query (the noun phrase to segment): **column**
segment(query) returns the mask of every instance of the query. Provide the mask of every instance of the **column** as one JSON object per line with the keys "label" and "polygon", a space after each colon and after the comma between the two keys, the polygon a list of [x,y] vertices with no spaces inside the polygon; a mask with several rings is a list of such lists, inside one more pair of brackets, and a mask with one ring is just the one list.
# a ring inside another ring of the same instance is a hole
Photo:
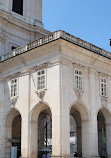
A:
{"label": "column", "polygon": [[70,143],[69,139],[70,137],[69,133],[70,135],[69,121],[70,119],[68,115],[68,117],[64,116],[56,116],[52,115],[52,157],[70,157]]}
{"label": "column", "polygon": [[29,145],[30,143],[29,153],[30,157],[28,158],[37,158],[38,148],[38,122],[36,121],[32,121],[30,125],[30,136]]}
{"label": "column", "polygon": [[22,121],[22,126],[21,139],[21,154],[22,158],[29,158],[29,124],[28,120],[23,118]]}
{"label": "column", "polygon": [[5,126],[7,125],[3,125],[2,134],[2,139],[0,141],[2,141],[2,144],[1,149],[2,149],[1,153],[1,157],[4,158],[5,155],[7,158],[9,158],[11,153],[11,148],[12,144],[5,138],[12,138],[12,126],[11,125]]}
{"label": "column", "polygon": [[97,73],[94,69],[90,69],[89,74],[89,91],[88,95],[89,99],[90,115],[90,116],[89,120],[82,120],[82,156],[85,157],[89,158],[92,157],[98,157],[98,138],[97,121],[97,113],[96,96],[97,92],[96,83],[97,83],[96,74]]}
{"label": "column", "polygon": [[22,74],[20,79],[19,80],[19,91],[21,92],[19,96],[20,96],[21,104],[21,108],[20,106],[22,113],[22,123],[21,128],[22,126],[21,131],[21,154],[22,158],[29,158],[29,133],[30,135],[29,128],[29,124],[30,108],[30,75],[28,70],[25,70],[20,73]]}
{"label": "column", "polygon": [[[66,64],[68,63],[61,63],[59,69],[59,73],[58,78],[59,76],[58,85],[56,85],[60,88],[54,93],[59,95],[58,96],[56,95],[57,98],[53,98],[56,99],[52,106],[54,107],[52,111],[52,157],[70,157],[70,117],[69,100],[69,85],[65,83],[70,83],[70,74],[67,73],[70,73],[69,69],[69,65]],[[57,84],[57,81],[56,82]]]}
{"label": "column", "polygon": [[93,120],[89,121],[82,121],[82,156],[85,157],[89,158],[92,157],[96,157],[94,158],[98,157],[98,139],[97,124],[97,120],[93,121],[95,120],[91,121]]}

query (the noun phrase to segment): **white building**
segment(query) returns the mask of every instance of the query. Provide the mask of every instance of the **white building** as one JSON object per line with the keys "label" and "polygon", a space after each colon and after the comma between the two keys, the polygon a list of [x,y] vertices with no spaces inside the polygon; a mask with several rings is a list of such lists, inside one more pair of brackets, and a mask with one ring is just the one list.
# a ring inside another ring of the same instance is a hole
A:
{"label": "white building", "polygon": [[[70,149],[70,141],[75,140],[75,149],[78,157],[95,158],[100,156],[111,158],[111,54],[106,51],[86,42],[67,33],[62,31],[58,31],[51,33],[43,29],[42,18],[42,0],[29,0],[25,1],[21,0],[0,0],[0,21],[1,25],[0,32],[1,30],[0,46],[1,50],[0,67],[0,158],[10,158],[12,147],[17,147],[17,157],[22,156],[22,158],[35,158],[40,157],[41,152],[45,147],[52,148],[52,157],[58,158],[59,157],[70,157],[71,154]],[[10,50],[18,46],[22,46],[12,51]],[[18,8],[15,6],[21,6]]]}

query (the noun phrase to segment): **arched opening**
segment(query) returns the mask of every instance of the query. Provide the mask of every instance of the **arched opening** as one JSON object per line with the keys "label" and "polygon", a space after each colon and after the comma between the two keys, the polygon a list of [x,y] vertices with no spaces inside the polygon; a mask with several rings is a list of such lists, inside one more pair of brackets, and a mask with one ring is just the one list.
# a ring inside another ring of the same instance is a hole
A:
{"label": "arched opening", "polygon": [[18,115],[17,115],[13,121],[12,126],[12,141],[11,144],[12,142],[12,147],[17,147],[17,158],[19,158],[21,155],[21,118],[20,114]]}
{"label": "arched opening", "polygon": [[40,113],[38,120],[38,153],[39,157],[43,157],[42,156],[45,151],[48,153],[48,151],[51,155],[52,147],[52,122],[50,116],[48,115],[46,111],[44,111]]}
{"label": "arched opening", "polygon": [[40,157],[45,153],[46,154],[51,154],[52,150],[52,124],[51,111],[48,105],[42,103],[37,105],[35,105],[37,106],[33,109],[31,117],[31,136],[30,153],[31,157],[35,158]]}
{"label": "arched opening", "polygon": [[81,124],[81,117],[79,111],[73,107],[72,106],[70,113],[70,154],[73,158],[73,156],[76,157],[82,157],[82,139]]}
{"label": "arched opening", "polygon": [[110,139],[111,135],[111,132],[110,134],[111,128],[111,116],[108,110],[104,108],[100,109],[102,110],[99,110],[97,117],[98,125],[98,151],[100,156],[104,158],[110,155],[111,155],[111,151],[109,146],[111,145],[110,143],[111,141],[111,137]]}
{"label": "arched opening", "polygon": [[18,158],[21,156],[21,121],[22,121],[20,113],[16,110],[12,109],[7,116],[6,121],[5,128],[6,126],[6,136],[5,136],[8,141],[6,143],[7,149],[6,154],[14,155]]}
{"label": "arched opening", "polygon": [[19,14],[22,15],[23,15],[23,0],[13,0],[12,7],[12,11],[14,11],[14,12]]}
{"label": "arched opening", "polygon": [[[87,109],[85,105],[80,101],[78,101],[71,105],[70,110],[70,114],[72,118],[73,116],[73,120],[72,122],[74,123],[71,123],[71,119],[70,121],[70,125],[73,124],[73,132],[75,133],[73,137],[73,143],[75,147],[73,148],[73,152],[71,154],[72,156],[77,157],[82,157],[82,156],[84,157],[88,155],[88,152],[87,151],[90,145],[87,142],[85,145],[86,140],[90,139],[89,138],[89,130],[88,126],[89,122],[89,117]],[[71,147],[70,150],[72,150]]]}

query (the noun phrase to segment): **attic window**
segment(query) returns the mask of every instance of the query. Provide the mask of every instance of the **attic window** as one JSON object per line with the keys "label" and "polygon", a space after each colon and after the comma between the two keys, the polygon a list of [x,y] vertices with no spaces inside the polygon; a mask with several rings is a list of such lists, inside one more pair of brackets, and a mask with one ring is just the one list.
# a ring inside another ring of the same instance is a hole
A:
{"label": "attic window", "polygon": [[16,47],[14,46],[12,46],[11,49],[12,50],[16,49]]}
{"label": "attic window", "polygon": [[13,0],[12,8],[12,12],[13,11],[21,15],[23,15],[23,0]]}

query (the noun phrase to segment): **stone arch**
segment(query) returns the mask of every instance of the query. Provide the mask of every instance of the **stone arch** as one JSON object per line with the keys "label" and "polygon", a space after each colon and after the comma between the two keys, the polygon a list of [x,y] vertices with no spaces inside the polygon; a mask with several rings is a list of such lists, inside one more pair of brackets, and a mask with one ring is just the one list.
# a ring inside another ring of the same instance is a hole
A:
{"label": "stone arch", "polygon": [[89,114],[87,109],[88,108],[84,105],[85,104],[80,101],[77,101],[75,102],[70,105],[70,109],[69,112],[70,112],[72,108],[73,108],[79,111],[81,116],[81,119],[85,121],[88,120],[89,120]]}
{"label": "stone arch", "polygon": [[100,107],[97,112],[97,115],[99,111],[100,112],[104,115],[106,124],[111,123],[111,111],[106,107]]}
{"label": "stone arch", "polygon": [[46,102],[43,102],[36,104],[32,110],[30,116],[30,121],[37,121],[38,119],[39,114],[43,111],[46,110],[46,111],[49,115],[51,118],[52,112],[51,108]]}
{"label": "stone arch", "polygon": [[84,143],[86,139],[86,133],[85,135],[86,130],[88,132],[87,124],[88,124],[90,119],[89,117],[89,113],[87,108],[84,104],[84,103],[80,101],[78,101],[74,102],[72,105],[71,103],[70,110],[70,116],[71,114],[74,118],[76,122],[77,134],[77,155],[74,156],[78,156],[81,157],[84,153],[85,149],[84,148]]}
{"label": "stone arch", "polygon": [[[6,156],[9,156],[11,153],[11,146],[14,146],[14,142],[15,140],[13,139],[17,139],[18,142],[19,140],[19,149],[20,151],[18,151],[18,145],[17,148],[17,153],[19,158],[21,154],[21,125],[22,118],[20,113],[19,110],[12,108],[7,114],[4,119],[4,145],[6,149],[4,149],[4,152]],[[18,122],[18,127],[17,125]]]}
{"label": "stone arch", "polygon": [[32,110],[30,116],[30,149],[29,153],[31,158],[33,158],[37,157],[37,156],[38,150],[37,152],[38,146],[38,125],[39,117],[42,112],[45,113],[50,116],[51,119],[52,115],[52,112],[50,107],[47,103],[43,102],[41,102],[37,104]]}
{"label": "stone arch", "polygon": [[19,113],[22,119],[22,116],[20,110],[13,108],[9,110],[4,119],[4,125],[6,125],[10,124],[10,126],[12,122],[15,117],[16,117]]}
{"label": "stone arch", "polygon": [[[109,109],[105,107],[103,107],[99,109],[97,114],[98,126],[98,148],[100,155],[104,155],[106,153],[109,157],[111,154],[111,149],[110,151],[111,141],[111,113]],[[105,146],[106,149],[103,149],[102,138],[100,138],[100,134],[102,137],[104,134]],[[101,139],[101,144],[100,142]]]}

